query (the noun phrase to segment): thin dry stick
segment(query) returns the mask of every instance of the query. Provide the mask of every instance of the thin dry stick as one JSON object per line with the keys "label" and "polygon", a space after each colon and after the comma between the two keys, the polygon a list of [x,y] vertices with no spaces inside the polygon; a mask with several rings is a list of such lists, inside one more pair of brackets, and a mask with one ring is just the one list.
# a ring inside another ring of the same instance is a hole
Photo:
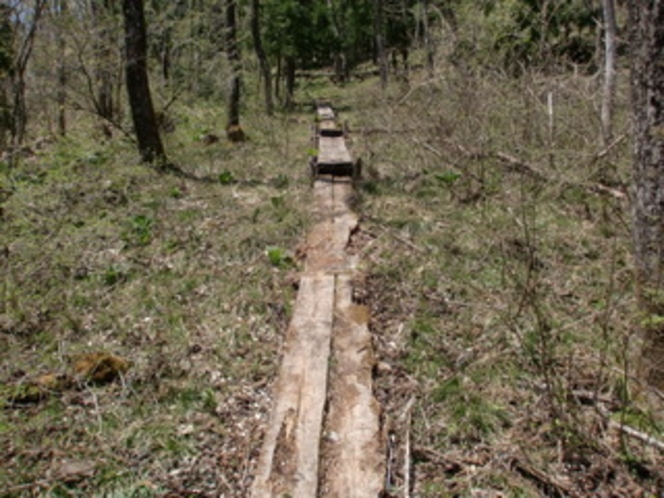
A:
{"label": "thin dry stick", "polygon": [[423,456],[427,459],[444,465],[447,467],[451,467],[459,469],[456,473],[458,473],[465,471],[468,464],[472,465],[476,465],[476,462],[469,462],[458,459],[429,447],[421,446],[416,446],[414,450],[416,454]]}
{"label": "thin dry stick", "polygon": [[611,413],[598,403],[595,404],[598,412],[607,422],[609,426],[625,434],[642,442],[643,443],[664,453],[664,442],[661,441],[648,434],[644,433],[622,423],[616,421],[610,418]]}
{"label": "thin dry stick", "polygon": [[[429,252],[429,251],[421,247],[416,245],[412,242],[394,233],[387,228],[380,225],[376,223],[376,227],[384,233],[389,235],[399,242],[404,244],[414,250],[421,253],[425,254]],[[365,230],[365,232],[370,234],[372,233]],[[378,237],[376,234],[376,238]]]}
{"label": "thin dry stick", "polygon": [[609,421],[609,426],[617,429],[627,435],[639,440],[645,444],[651,447],[655,448],[664,453],[664,443],[647,434],[636,430],[631,427],[612,420]]}
{"label": "thin dry stick", "polygon": [[664,453],[664,442],[663,442],[648,434],[637,430],[624,424],[611,419],[611,412],[605,408],[602,404],[613,404],[614,400],[605,396],[598,396],[594,391],[578,390],[571,392],[575,398],[581,402],[585,402],[594,406],[600,416],[605,420],[609,427],[613,428],[625,434],[638,440],[651,447],[655,448]]}
{"label": "thin dry stick", "polygon": [[415,144],[420,146],[426,149],[431,152],[435,155],[440,158],[444,158],[444,154],[440,151],[431,145],[425,142],[423,142],[415,137],[411,137],[411,142],[412,140]]}
{"label": "thin dry stick", "polygon": [[407,406],[408,409],[405,415],[406,421],[405,420],[406,430],[405,439],[404,472],[404,491],[403,498],[410,498],[411,478],[411,446],[410,442],[411,424],[411,418],[412,407],[415,399],[412,397]]}
{"label": "thin dry stick", "polygon": [[33,490],[36,488],[49,488],[52,484],[51,482],[44,480],[40,480],[32,483],[17,485],[12,487],[6,488],[4,492],[10,494],[17,493],[23,491]]}
{"label": "thin dry stick", "polygon": [[[531,177],[540,181],[551,182],[555,180],[546,176],[534,165],[511,155],[500,151],[492,152],[488,152],[472,151],[457,143],[447,141],[449,145],[468,158],[474,160],[491,159],[495,159],[499,160],[507,171],[520,173]],[[573,182],[563,181],[560,186],[582,188],[596,194],[609,195],[617,199],[627,199],[627,194],[621,190],[598,183],[585,182],[577,184]],[[610,150],[621,142],[626,137],[623,135],[597,154],[590,160],[590,164],[607,155]]]}
{"label": "thin dry stick", "polygon": [[560,481],[534,466],[521,460],[517,457],[513,457],[512,464],[513,468],[521,475],[538,483],[546,489],[547,496],[558,496],[563,497],[568,496],[576,498],[581,498],[581,495],[576,492],[576,491]]}

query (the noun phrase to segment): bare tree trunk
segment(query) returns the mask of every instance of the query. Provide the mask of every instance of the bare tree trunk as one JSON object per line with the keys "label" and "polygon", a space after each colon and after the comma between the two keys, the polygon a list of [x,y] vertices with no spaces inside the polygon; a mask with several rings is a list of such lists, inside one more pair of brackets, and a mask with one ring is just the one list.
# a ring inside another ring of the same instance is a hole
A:
{"label": "bare tree trunk", "polygon": [[613,135],[612,126],[612,120],[616,82],[616,41],[617,35],[614,0],[602,0],[604,23],[605,65],[604,84],[601,111],[601,143],[605,148],[611,140]]}
{"label": "bare tree trunk", "polygon": [[[62,26],[58,29],[57,39],[59,56],[58,69],[58,83],[57,100],[58,132],[60,136],[65,136],[67,131],[66,112],[67,88],[67,69],[65,56],[66,52],[66,40]],[[67,14],[68,10],[67,0],[59,0],[57,4],[58,17],[64,18]]]}
{"label": "bare tree trunk", "polygon": [[282,58],[281,54],[277,54],[277,59],[276,73],[275,82],[275,86],[274,90],[275,92],[275,96],[280,105],[282,104],[281,95],[281,90],[282,68]]}
{"label": "bare tree trunk", "polygon": [[35,37],[42,13],[46,4],[46,0],[35,0],[32,12],[32,20],[26,28],[25,33],[19,49],[13,62],[12,68],[10,72],[12,81],[12,96],[13,100],[12,105],[11,121],[12,143],[13,147],[18,147],[23,141],[27,125],[27,108],[25,94],[26,88],[25,79],[25,75],[32,52]]}
{"label": "bare tree trunk", "polygon": [[664,390],[664,204],[661,199],[664,188],[664,141],[662,135],[664,128],[664,63],[664,30],[661,25],[664,18],[664,0],[630,0],[628,4],[631,30],[631,54],[632,112],[634,147],[633,182],[633,232],[635,251],[636,281],[636,291],[641,314],[639,324],[644,333],[641,372],[645,380],[653,387]]}
{"label": "bare tree trunk", "polygon": [[435,67],[435,55],[434,46],[430,30],[429,21],[429,0],[422,0],[421,5],[423,19],[422,17],[423,34],[426,57],[426,64],[428,72],[430,78],[433,78]]}
{"label": "bare tree trunk", "polygon": [[156,16],[163,24],[152,41],[154,50],[160,62],[160,72],[161,80],[160,82],[163,87],[167,87],[170,83],[171,75],[172,39],[172,29],[168,22],[168,15],[164,12],[164,8],[168,6],[167,2],[154,1],[150,3],[155,11]]}
{"label": "bare tree trunk", "polygon": [[286,88],[285,107],[288,109],[292,109],[294,102],[295,77],[296,67],[296,62],[294,57],[289,55],[285,59],[285,68]]}
{"label": "bare tree trunk", "polygon": [[94,38],[95,70],[95,75],[97,88],[94,100],[95,109],[98,115],[102,120],[100,126],[105,135],[110,136],[112,132],[107,123],[115,121],[115,110],[113,94],[115,66],[112,59],[112,48],[115,42],[111,26],[109,25],[113,8],[110,0],[92,0],[92,10],[95,26],[97,32]]}
{"label": "bare tree trunk", "polygon": [[123,0],[123,10],[125,29],[125,49],[126,83],[130,106],[140,155],[143,162],[150,163],[158,162],[162,167],[166,162],[166,157],[159,133],[151,96],[147,70],[147,39],[143,0]]}
{"label": "bare tree trunk", "polygon": [[345,82],[347,73],[347,60],[343,48],[344,44],[343,23],[343,11],[340,13],[336,7],[333,0],[327,0],[327,4],[334,41],[335,46],[334,53],[334,66],[336,82],[341,83]]}
{"label": "bare tree trunk", "polygon": [[251,9],[251,29],[254,47],[259,63],[260,70],[263,81],[264,89],[264,95],[266,111],[269,116],[273,115],[274,108],[272,96],[272,77],[269,62],[263,47],[260,29],[260,0],[252,0]]}
{"label": "bare tree trunk", "polygon": [[374,31],[376,51],[376,55],[378,60],[380,79],[382,88],[385,89],[388,81],[388,69],[389,71],[388,59],[385,44],[384,22],[383,1],[381,0],[373,0],[374,12]]}
{"label": "bare tree trunk", "polygon": [[243,141],[245,137],[240,126],[241,71],[240,62],[240,56],[237,41],[237,37],[236,0],[227,0],[225,12],[225,38],[226,52],[231,72],[229,83],[227,103],[227,120],[226,131],[228,139],[234,142]]}
{"label": "bare tree trunk", "polygon": [[13,49],[12,44],[13,30],[10,18],[11,8],[4,4],[0,4],[0,152],[7,150],[8,138],[11,132],[11,117],[12,113],[10,104],[9,93],[11,86],[11,76],[13,57]]}

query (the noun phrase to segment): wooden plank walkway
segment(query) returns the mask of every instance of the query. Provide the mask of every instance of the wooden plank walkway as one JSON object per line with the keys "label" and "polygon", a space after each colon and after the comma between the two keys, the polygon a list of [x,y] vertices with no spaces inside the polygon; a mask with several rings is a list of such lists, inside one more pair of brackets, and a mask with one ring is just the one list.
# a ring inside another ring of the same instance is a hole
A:
{"label": "wooden plank walkway", "polygon": [[275,404],[270,425],[266,434],[253,490],[253,497],[317,497],[319,465],[319,442],[327,393],[327,363],[329,358],[334,298],[334,275],[304,276],[301,281],[292,321],[286,337],[286,344],[278,380],[275,389]]}
{"label": "wooden plank walkway", "polygon": [[319,496],[334,498],[355,498],[378,497],[383,488],[384,474],[384,459],[379,420],[380,410],[372,389],[372,372],[374,361],[370,333],[368,328],[369,310],[364,306],[354,304],[352,298],[353,288],[351,275],[338,275],[336,283],[335,318],[333,338],[331,369],[329,385],[327,423],[325,427],[326,437],[322,446],[323,459],[326,463]]}
{"label": "wooden plank walkway", "polygon": [[332,108],[328,105],[319,105],[316,112],[318,121],[330,120],[335,121],[336,117],[334,112]]}
{"label": "wooden plank walkway", "polygon": [[282,363],[274,389],[274,404],[270,422],[266,431],[252,489],[252,498],[317,498],[374,498],[381,493],[385,470],[379,421],[379,407],[372,393],[373,354],[368,326],[369,313],[367,308],[353,303],[353,281],[357,274],[357,262],[346,250],[353,232],[358,227],[358,217],[350,210],[349,201],[352,191],[352,183],[347,177],[315,182],[313,188],[315,223],[307,238],[307,257],[291,321],[285,340]]}
{"label": "wooden plank walkway", "polygon": [[318,161],[319,167],[336,165],[347,166],[352,166],[352,160],[349,152],[346,146],[344,136],[333,137],[335,136],[322,136],[319,138],[318,157]]}

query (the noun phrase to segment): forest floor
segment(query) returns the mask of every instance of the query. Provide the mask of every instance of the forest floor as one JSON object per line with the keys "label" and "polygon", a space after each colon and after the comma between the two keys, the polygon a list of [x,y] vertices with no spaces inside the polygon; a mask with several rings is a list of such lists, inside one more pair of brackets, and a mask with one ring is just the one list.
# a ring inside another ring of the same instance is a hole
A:
{"label": "forest floor", "polygon": [[[350,126],[352,155],[364,159],[364,179],[357,187],[356,210],[362,218],[352,246],[363,262],[367,281],[358,294],[371,311],[370,329],[376,354],[374,380],[384,428],[387,496],[443,497],[448,496],[660,496],[664,483],[662,400],[635,377],[640,343],[634,324],[628,185],[630,162],[626,92],[619,95],[615,142],[603,149],[597,145],[597,80],[577,74],[553,79],[533,74],[516,79],[449,68],[430,80],[414,73],[410,84],[393,82],[385,94],[373,78],[338,88],[321,79],[301,83],[298,101],[330,100]],[[198,180],[163,174],[138,164],[132,143],[122,139],[102,140],[81,124],[63,140],[35,134],[17,166],[0,165],[0,393],[0,496],[248,496],[272,402],[272,389],[303,263],[301,253],[312,218],[308,163],[313,106],[267,118],[249,105],[243,123],[250,140],[234,147],[208,137],[221,132],[223,105],[181,101],[170,108],[176,131],[164,136],[171,159]],[[85,369],[85,359],[103,358],[106,375]],[[546,105],[548,91],[555,92],[555,127],[551,127]]]}

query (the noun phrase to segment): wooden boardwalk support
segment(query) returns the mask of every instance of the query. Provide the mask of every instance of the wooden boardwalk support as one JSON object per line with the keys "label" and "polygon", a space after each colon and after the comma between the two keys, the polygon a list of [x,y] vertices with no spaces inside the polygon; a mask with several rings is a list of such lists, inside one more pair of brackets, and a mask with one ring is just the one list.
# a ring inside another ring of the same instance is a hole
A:
{"label": "wooden boardwalk support", "polygon": [[326,120],[318,123],[318,132],[321,137],[342,137],[344,133],[342,128],[340,128],[334,120]]}
{"label": "wooden boardwalk support", "polygon": [[332,166],[336,165],[343,166],[352,166],[353,163],[349,152],[345,144],[345,139],[342,137],[331,137],[321,136],[319,142],[318,161],[319,167],[326,166]]}
{"label": "wooden boardwalk support", "polygon": [[331,120],[333,121],[337,119],[333,110],[330,105],[324,104],[320,104],[322,105],[318,105],[316,113],[318,121]]}
{"label": "wooden boardwalk support", "polygon": [[317,498],[375,498],[382,490],[385,470],[379,421],[379,407],[372,390],[373,353],[368,325],[369,313],[367,308],[352,303],[353,281],[357,273],[357,261],[346,252],[352,234],[358,225],[358,217],[348,207],[353,185],[348,178],[333,178],[325,181],[316,181],[313,187],[315,223],[307,239],[307,257],[291,321],[285,340],[282,363],[274,389],[274,404],[270,421],[266,431],[252,489],[252,498]]}
{"label": "wooden boardwalk support", "polygon": [[317,110],[317,121],[315,129],[315,145],[317,149],[317,156],[313,166],[313,174],[315,178],[321,175],[344,176],[356,177],[356,167],[347,148],[343,129],[339,127],[332,110],[329,106],[320,106]]}

